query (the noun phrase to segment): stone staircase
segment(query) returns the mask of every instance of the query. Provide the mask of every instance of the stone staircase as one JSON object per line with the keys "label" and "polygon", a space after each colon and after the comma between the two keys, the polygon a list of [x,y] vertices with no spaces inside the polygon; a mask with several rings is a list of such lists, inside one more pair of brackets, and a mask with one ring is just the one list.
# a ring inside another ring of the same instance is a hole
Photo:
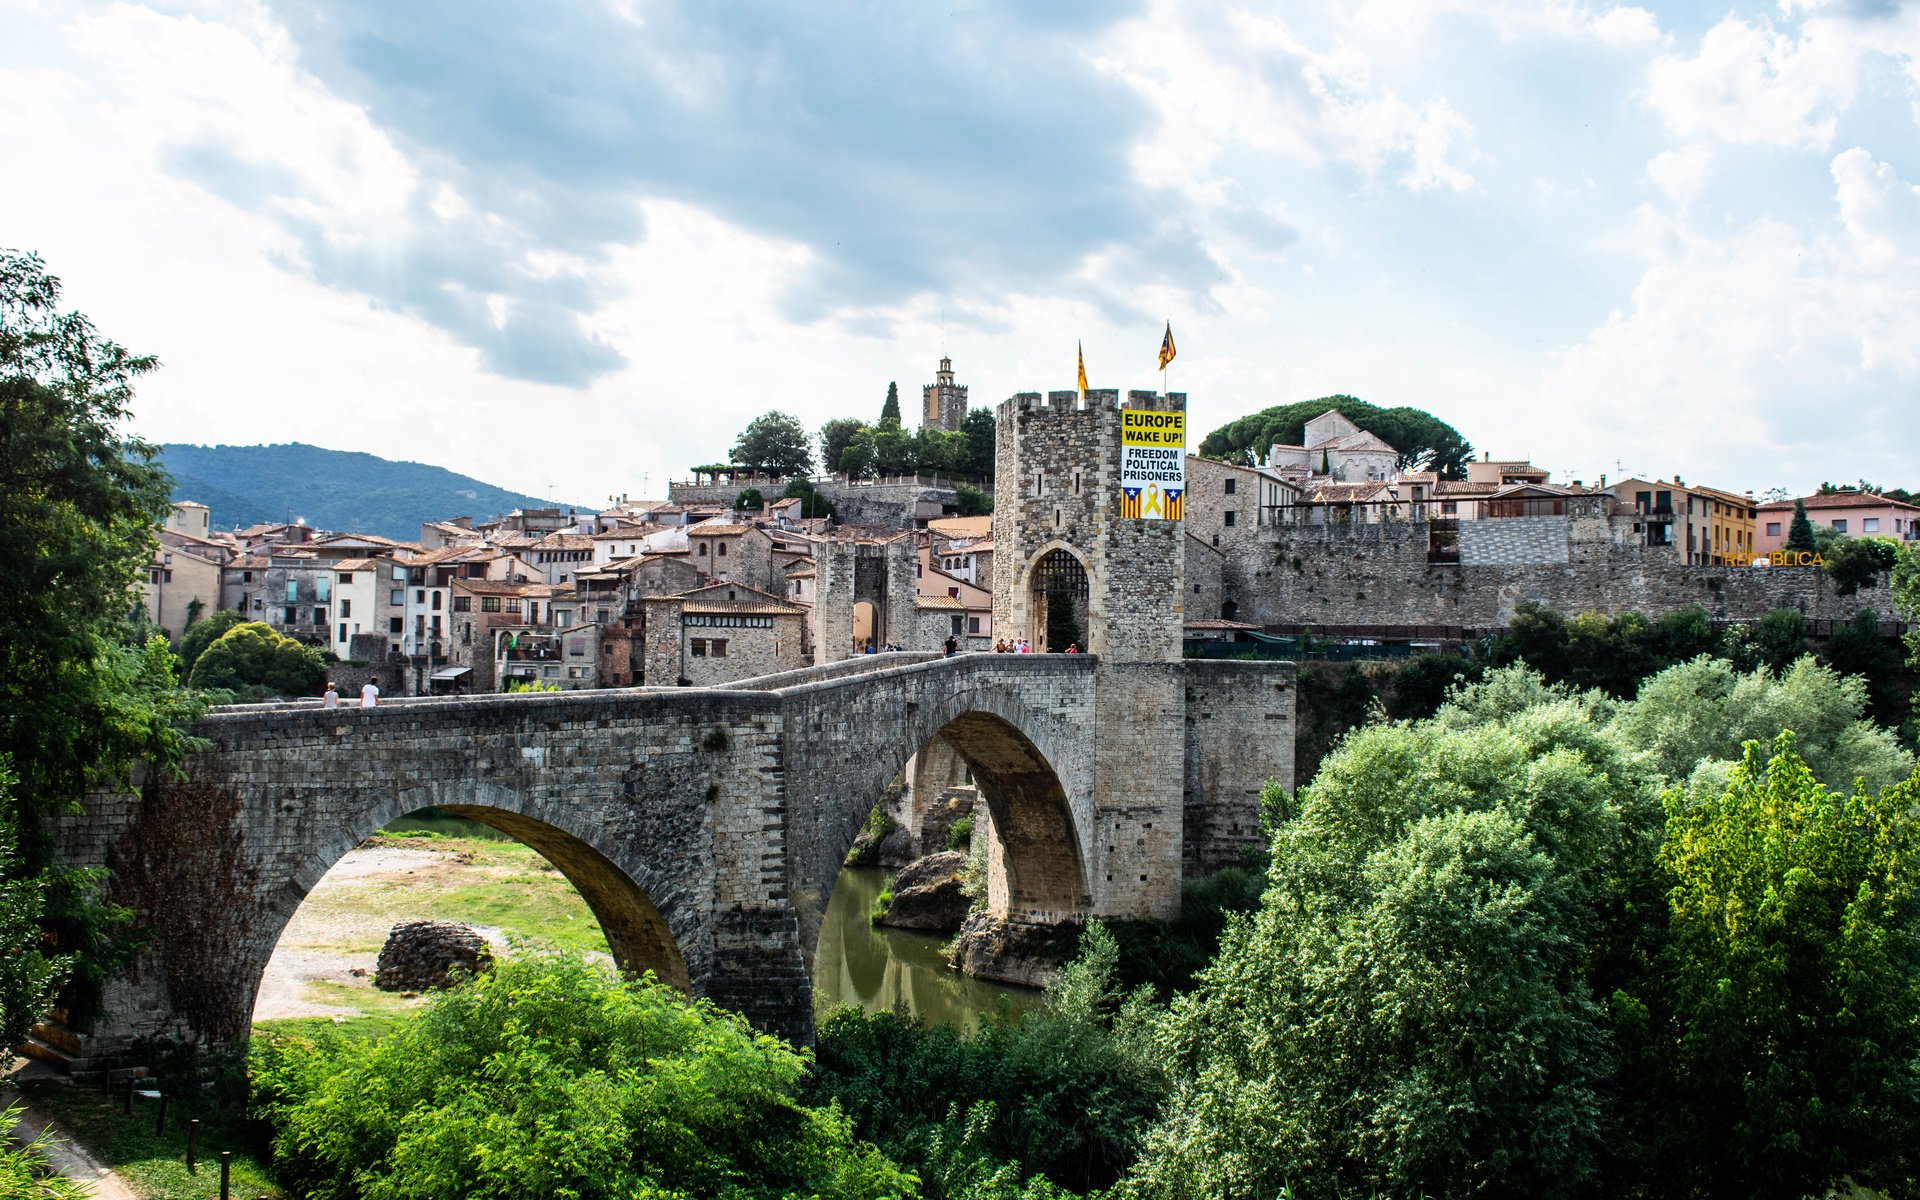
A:
{"label": "stone staircase", "polygon": [[24,1041],[15,1048],[20,1055],[40,1062],[70,1077],[76,1082],[111,1082],[146,1076],[145,1067],[117,1067],[111,1060],[95,1055],[92,1036],[69,1027],[62,1011],[56,1010],[43,1021],[33,1026]]}

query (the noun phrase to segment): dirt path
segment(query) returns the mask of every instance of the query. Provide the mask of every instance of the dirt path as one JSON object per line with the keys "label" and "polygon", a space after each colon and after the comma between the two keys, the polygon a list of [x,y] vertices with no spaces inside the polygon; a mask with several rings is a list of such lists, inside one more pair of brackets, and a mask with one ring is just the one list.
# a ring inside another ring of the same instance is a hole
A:
{"label": "dirt path", "polygon": [[356,1015],[356,1009],[310,1001],[304,996],[310,983],[325,981],[348,986],[360,986],[375,970],[378,952],[344,952],[336,948],[343,943],[372,941],[377,946],[388,930],[383,918],[354,914],[352,903],[311,903],[315,900],[344,900],[352,891],[375,883],[418,882],[458,869],[452,855],[439,850],[364,846],[351,851],[324,876],[286,928],[264,973],[253,1016],[256,1021],[295,1017]]}
{"label": "dirt path", "polygon": [[[141,1200],[120,1176],[97,1160],[48,1117],[26,1105],[24,1098],[10,1087],[0,1087],[0,1109],[20,1106],[19,1119],[9,1139],[17,1146],[26,1146],[45,1134],[48,1138],[36,1151],[57,1174],[86,1185],[93,1200]],[[16,1065],[7,1080],[37,1077],[55,1077],[55,1073],[43,1064],[26,1062]]]}

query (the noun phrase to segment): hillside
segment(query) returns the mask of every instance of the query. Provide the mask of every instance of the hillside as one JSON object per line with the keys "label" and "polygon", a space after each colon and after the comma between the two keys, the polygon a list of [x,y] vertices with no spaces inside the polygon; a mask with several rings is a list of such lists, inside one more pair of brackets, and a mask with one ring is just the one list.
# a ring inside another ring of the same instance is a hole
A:
{"label": "hillside", "polygon": [[175,477],[173,497],[209,505],[214,529],[229,529],[258,523],[301,519],[314,528],[375,534],[409,541],[418,537],[421,522],[463,515],[484,519],[519,508],[552,506],[552,502],[502,489],[439,467],[296,443],[258,446],[161,445],[160,463]]}

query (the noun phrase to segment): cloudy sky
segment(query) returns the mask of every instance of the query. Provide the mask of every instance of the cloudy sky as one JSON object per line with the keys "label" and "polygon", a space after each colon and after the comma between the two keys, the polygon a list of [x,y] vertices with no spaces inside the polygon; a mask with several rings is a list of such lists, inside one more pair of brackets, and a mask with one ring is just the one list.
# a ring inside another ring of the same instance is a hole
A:
{"label": "cloudy sky", "polygon": [[947,3],[712,4],[671,0],[155,0],[149,4],[0,0],[0,245],[39,251],[104,332],[166,364],[141,390],[136,427],[155,441],[304,442],[440,464],[505,486],[571,500],[658,493],[690,464],[721,458],[746,420],[777,406],[815,427],[832,416],[876,417],[888,380],[899,380],[911,414],[944,346],[976,404],[1071,384],[1078,339],[1094,386],[1153,387],[1161,324],[1170,317],[1181,349],[1168,383],[1187,392],[1200,431],[1261,407],[1337,392],[1434,411],[1495,456],[1527,456],[1564,478],[1647,471],[1754,491],[1857,479],[1920,487],[1920,3],[1874,0],[1614,5],[1553,0],[1373,0],[1271,4],[951,0]]}

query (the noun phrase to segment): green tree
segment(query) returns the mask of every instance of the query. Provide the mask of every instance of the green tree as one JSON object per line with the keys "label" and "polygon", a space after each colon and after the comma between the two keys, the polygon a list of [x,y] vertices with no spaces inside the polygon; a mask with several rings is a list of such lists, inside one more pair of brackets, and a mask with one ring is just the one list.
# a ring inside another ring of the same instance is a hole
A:
{"label": "green tree", "polygon": [[958,515],[963,517],[989,515],[993,510],[994,503],[992,494],[964,483],[958,483],[956,489]]}
{"label": "green tree", "polygon": [[[6,565],[6,586],[0,589],[0,753],[17,777],[18,851],[0,857],[0,881],[39,880],[46,907],[42,919],[53,953],[76,955],[68,1006],[84,1017],[92,989],[118,955],[113,935],[122,914],[95,902],[97,876],[53,868],[44,821],[74,805],[86,786],[125,779],[132,762],[145,757],[166,768],[187,745],[177,726],[196,710],[177,689],[170,650],[128,618],[138,607],[137,580],[150,562],[158,525],[169,509],[170,480],[153,463],[154,447],[124,434],[136,380],[158,365],[101,336],[83,314],[60,311],[60,283],[35,255],[0,250],[0,561]],[[20,1014],[4,1011],[0,1022],[12,1023]]]}
{"label": "green tree", "polygon": [[758,513],[764,506],[764,498],[761,492],[756,488],[749,487],[741,491],[734,501],[733,507],[735,511],[745,513]]}
{"label": "green tree", "polygon": [[909,474],[915,471],[918,465],[915,460],[913,437],[896,426],[883,425],[874,433],[875,471],[882,476]]}
{"label": "green tree", "polygon": [[902,417],[897,385],[897,382],[890,381],[877,428],[882,430],[902,428]]}
{"label": "green tree", "polygon": [[208,646],[234,627],[247,621],[245,615],[236,609],[222,609],[215,612],[205,620],[194,624],[182,635],[179,646],[180,670],[183,677],[190,678],[195,665]]}
{"label": "green tree", "polygon": [[822,425],[818,436],[821,449],[821,462],[824,470],[831,475],[841,475],[846,473],[842,460],[843,453],[853,437],[867,426],[862,422],[852,418],[835,418]]}
{"label": "green tree", "polygon": [[209,645],[199,658],[189,682],[196,688],[290,696],[317,695],[326,680],[327,666],[321,651],[284,635],[260,621],[239,624]]}
{"label": "green tree", "polygon": [[1900,544],[1890,539],[1877,537],[1849,538],[1841,537],[1824,554],[1824,568],[1834,581],[1836,594],[1853,595],[1861,588],[1877,588],[1880,574],[1892,570]]}
{"label": "green tree", "polygon": [[1769,742],[1783,730],[1793,730],[1805,757],[1828,787],[1849,788],[1857,778],[1876,788],[1906,777],[1914,769],[1913,757],[1901,748],[1894,734],[1864,719],[1868,691],[1862,679],[1837,673],[1807,655],[1778,675],[1763,666],[1741,673],[1724,660],[1703,657],[1671,668],[1645,681],[1636,700],[1619,706],[1610,728],[1644,768],[1676,785],[1704,772],[1702,783],[1726,779],[1747,741]]}
{"label": "green tree", "polygon": [[1758,743],[1749,743],[1723,790],[1668,793],[1666,838],[1658,860],[1670,879],[1673,1102],[1660,1115],[1687,1148],[1669,1166],[1689,1176],[1693,1194],[1791,1198],[1822,1195],[1845,1182],[1909,1195],[1920,1164],[1911,1132],[1920,1122],[1920,830],[1920,777],[1884,789],[1838,794],[1822,786],[1783,732],[1764,761]]}
{"label": "green tree", "polygon": [[976,478],[989,483],[994,480],[997,442],[996,417],[991,409],[982,407],[969,410],[961,425],[961,432],[966,435],[968,443],[968,464],[966,469]]}
{"label": "green tree", "polygon": [[[46,882],[41,875],[10,872],[0,878],[0,1047],[10,1048],[23,1042],[31,1025],[46,1010],[58,982],[70,964],[64,957],[47,953],[38,922],[43,910]],[[0,758],[0,863],[18,864],[18,822],[14,790],[15,780],[7,760]],[[4,1167],[0,1167],[0,1180],[5,1178]]]}
{"label": "green tree", "polygon": [[1813,527],[1806,513],[1804,499],[1796,497],[1787,540],[1784,548],[1789,551],[1812,553],[1816,548]]}
{"label": "green tree", "polygon": [[852,435],[843,450],[840,460],[841,471],[849,480],[860,480],[871,478],[876,472],[878,461],[875,431],[862,427]]}
{"label": "green tree", "polygon": [[871,1147],[854,1141],[847,1119],[832,1109],[802,1107],[797,1096],[806,1060],[787,1045],[753,1030],[742,1017],[680,995],[652,979],[630,980],[576,958],[530,955],[508,960],[466,985],[439,993],[425,1012],[378,1041],[274,1040],[254,1060],[255,1104],[272,1126],[276,1173],[293,1191],[320,1200],[624,1200],[628,1197],[817,1197],[821,1200],[878,1200],[913,1195],[913,1181]]}
{"label": "green tree", "polygon": [[782,476],[804,476],[812,470],[812,457],[806,430],[796,417],[777,411],[772,411],[754,419],[739,436],[730,454],[733,465],[748,467]]}
{"label": "green tree", "polygon": [[835,515],[833,507],[826,497],[818,492],[808,479],[794,479],[789,482],[783,493],[783,498],[800,498],[801,518],[831,518]]}
{"label": "green tree", "polygon": [[1879,618],[1873,612],[1863,610],[1835,629],[1824,648],[1824,658],[1835,671],[1861,678],[1866,688],[1868,700],[1867,714],[1878,724],[1897,729],[1910,712],[1908,682],[1897,640],[1881,634]]}
{"label": "green tree", "polygon": [[1160,1197],[1498,1194],[1555,1197],[1595,1189],[1605,1140],[1606,1033],[1589,974],[1605,952],[1637,832],[1657,816],[1639,797],[1634,772],[1579,701],[1563,698],[1521,709],[1506,720],[1371,726],[1352,733],[1301,795],[1298,815],[1277,829],[1267,892],[1254,919],[1229,927],[1220,955],[1173,1010],[1167,1036],[1176,1087],[1132,1180],[1136,1195]]}

